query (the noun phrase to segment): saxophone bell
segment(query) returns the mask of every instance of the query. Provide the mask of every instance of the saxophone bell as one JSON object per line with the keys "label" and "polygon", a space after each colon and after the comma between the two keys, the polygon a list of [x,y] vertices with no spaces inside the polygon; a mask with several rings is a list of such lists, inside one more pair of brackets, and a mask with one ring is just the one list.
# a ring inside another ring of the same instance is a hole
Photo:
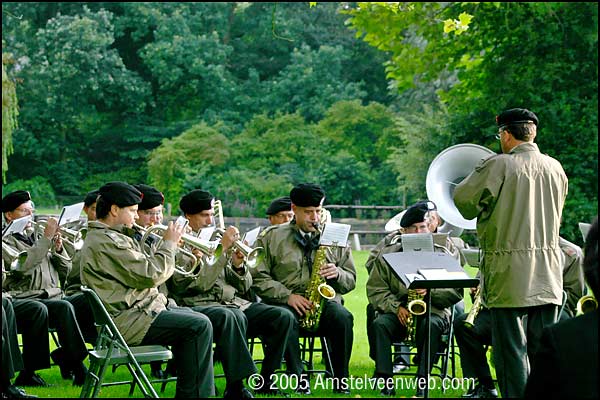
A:
{"label": "saxophone bell", "polygon": [[577,315],[585,314],[589,312],[594,311],[598,308],[598,303],[595,297],[590,295],[585,295],[578,300],[577,305]]}

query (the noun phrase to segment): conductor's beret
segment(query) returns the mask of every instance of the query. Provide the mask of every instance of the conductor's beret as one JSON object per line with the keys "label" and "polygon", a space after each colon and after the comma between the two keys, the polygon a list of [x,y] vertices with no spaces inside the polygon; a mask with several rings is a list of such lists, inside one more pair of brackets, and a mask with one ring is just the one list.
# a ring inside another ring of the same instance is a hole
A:
{"label": "conductor's beret", "polygon": [[98,195],[99,195],[99,190],[93,190],[86,194],[84,201],[84,205],[85,207],[89,207],[93,204],[96,203]]}
{"label": "conductor's beret", "polygon": [[506,110],[496,117],[496,120],[498,127],[503,127],[511,124],[533,122],[537,127],[538,123],[538,119],[536,115],[532,112],[526,109],[518,108],[514,108],[512,109]]}
{"label": "conductor's beret", "polygon": [[109,204],[114,204],[120,207],[126,207],[138,204],[142,201],[143,195],[140,191],[133,186],[125,182],[115,181],[106,184],[99,189],[99,194],[101,198]]}
{"label": "conductor's beret", "polygon": [[405,228],[409,227],[414,224],[425,221],[426,213],[431,210],[428,205],[428,203],[434,204],[431,202],[422,201],[414,204],[409,207],[406,211],[401,219],[400,223],[401,227]]}
{"label": "conductor's beret", "polygon": [[282,211],[291,211],[291,200],[289,196],[285,196],[276,199],[271,202],[266,212],[267,215],[274,215]]}
{"label": "conductor's beret", "polygon": [[210,210],[214,205],[214,196],[210,192],[199,189],[195,189],[181,198],[179,205],[181,210],[186,214],[191,214],[191,215],[199,213],[205,210]]}
{"label": "conductor's beret", "polygon": [[17,208],[22,204],[32,199],[31,198],[29,192],[21,190],[17,190],[6,195],[2,200],[2,212],[4,213],[13,211]]}
{"label": "conductor's beret", "polygon": [[140,191],[143,195],[143,200],[139,203],[138,210],[146,210],[154,208],[164,203],[164,197],[162,193],[155,188],[151,186],[143,184],[137,184],[133,186]]}
{"label": "conductor's beret", "polygon": [[325,193],[319,185],[308,183],[300,184],[296,186],[291,190],[290,194],[290,198],[292,203],[297,206],[304,207],[317,207],[322,206],[323,202],[325,198]]}

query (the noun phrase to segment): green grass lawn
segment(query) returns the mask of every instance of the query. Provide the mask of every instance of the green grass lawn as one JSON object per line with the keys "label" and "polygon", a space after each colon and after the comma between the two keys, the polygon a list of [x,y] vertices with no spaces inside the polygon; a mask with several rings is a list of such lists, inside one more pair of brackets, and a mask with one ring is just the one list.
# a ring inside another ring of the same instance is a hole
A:
{"label": "green grass lawn", "polygon": [[[368,255],[368,251],[353,251],[357,274],[357,280],[356,289],[345,296],[345,306],[354,314],[354,343],[350,366],[350,374],[355,378],[357,383],[365,377],[371,377],[374,370],[374,363],[368,356],[369,349],[366,331],[366,307],[367,303],[366,290],[367,273],[364,265]],[[27,392],[41,397],[54,398],[68,398],[79,397],[80,388],[72,386],[70,382],[61,379],[60,372],[56,365],[51,368],[37,372],[52,386],[47,388],[26,388]],[[129,386],[103,387],[100,393],[100,397],[128,397]],[[316,387],[317,379],[314,375],[311,382],[312,395],[305,397],[325,398],[344,397],[339,395],[335,395],[329,390]],[[448,398],[459,397],[464,393],[465,389],[459,388],[452,390],[431,389],[429,393],[430,397],[444,397]],[[380,397],[378,389],[359,388],[352,391],[351,397]],[[115,373],[107,372],[106,380],[127,380],[129,375],[126,367],[119,367]],[[175,383],[169,383],[164,393],[160,393],[160,383],[154,386],[161,397],[174,397],[175,391]],[[216,378],[217,388],[221,398],[225,387],[225,378]],[[397,397],[410,397],[414,396],[414,390],[397,390]],[[457,376],[462,378],[462,373],[458,355],[456,361]],[[254,357],[258,359],[262,358],[260,346],[256,346]],[[215,367],[215,374],[222,374],[222,368],[218,363]],[[468,275],[474,276],[476,269],[466,267]],[[142,394],[137,387],[132,397],[142,397]],[[465,300],[467,311],[470,307],[470,297],[466,296]],[[319,356],[316,357],[318,367],[323,367]],[[149,366],[144,366],[149,377]],[[441,383],[440,379],[436,377],[436,382]],[[403,376],[408,380],[413,377]]]}

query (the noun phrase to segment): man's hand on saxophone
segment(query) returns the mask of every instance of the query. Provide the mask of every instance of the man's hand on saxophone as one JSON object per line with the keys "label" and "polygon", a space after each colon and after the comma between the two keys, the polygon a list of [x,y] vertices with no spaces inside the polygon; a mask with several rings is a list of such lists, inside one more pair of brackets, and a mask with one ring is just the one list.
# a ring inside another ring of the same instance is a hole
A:
{"label": "man's hand on saxophone", "polygon": [[301,295],[296,294],[292,294],[288,297],[287,304],[293,308],[302,318],[312,307],[312,302]]}
{"label": "man's hand on saxophone", "polygon": [[410,318],[410,313],[405,307],[401,306],[399,306],[396,314],[400,322],[403,326],[407,326]]}
{"label": "man's hand on saxophone", "polygon": [[335,264],[331,263],[326,263],[321,266],[320,271],[320,275],[325,279],[337,279],[339,275],[339,270]]}

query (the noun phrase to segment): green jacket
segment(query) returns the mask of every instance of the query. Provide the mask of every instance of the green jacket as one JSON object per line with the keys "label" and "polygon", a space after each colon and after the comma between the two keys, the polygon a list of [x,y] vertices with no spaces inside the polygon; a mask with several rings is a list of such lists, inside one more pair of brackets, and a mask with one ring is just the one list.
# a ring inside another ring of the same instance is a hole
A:
{"label": "green jacket", "polygon": [[583,253],[581,248],[561,237],[559,237],[559,244],[565,256],[565,260],[563,274],[563,287],[567,294],[567,298],[565,306],[566,312],[572,317],[576,315],[577,301],[584,295],[585,289],[585,285],[583,269]]}
{"label": "green jacket", "polygon": [[[71,268],[71,262],[64,249],[60,254],[55,252],[51,240],[43,236],[36,240],[32,246],[17,238],[14,234],[3,238],[4,242],[19,252],[26,251],[27,255],[26,261],[21,265],[17,271],[8,272],[2,284],[3,291],[7,291],[15,298],[63,298],[63,293],[59,283],[65,280]],[[3,261],[5,266],[10,266],[13,260],[3,251]],[[33,232],[29,229],[25,233],[30,234]]]}
{"label": "green jacket", "polygon": [[170,296],[176,300],[178,304],[192,307],[195,306],[218,305],[220,304],[234,306],[240,306],[248,302],[236,295],[245,293],[250,289],[252,282],[252,278],[248,268],[244,267],[244,274],[240,275],[235,272],[230,264],[226,255],[222,254],[212,265],[208,264],[206,256],[201,259],[196,276],[185,276],[176,271],[167,283],[167,286]]}
{"label": "green jacket", "polygon": [[[383,313],[391,313],[396,314],[399,306],[407,307],[408,290],[402,282],[395,274],[383,258],[383,254],[392,253],[402,251],[402,246],[401,235],[396,235],[390,243],[380,248],[377,253],[373,254],[370,265],[371,270],[369,276],[366,286],[366,290],[369,301],[378,312]],[[431,312],[448,319],[451,315],[451,311],[450,307],[461,300],[463,296],[463,290],[452,288],[431,289],[431,298],[432,308]],[[434,248],[436,252],[447,252],[458,260],[460,256],[458,251],[454,246],[452,242],[449,238],[445,249],[438,247]]]}
{"label": "green jacket", "polygon": [[493,156],[481,162],[455,189],[453,196],[457,208],[466,219],[477,218],[477,232],[483,256],[480,266],[482,274],[482,299],[488,307],[525,307],[549,304],[560,305],[562,300],[562,280],[563,256],[559,244],[559,232],[562,213],[568,187],[568,180],[562,167],[558,161],[541,153],[535,143],[524,143],[513,148],[509,153]]}
{"label": "green jacket", "polygon": [[169,279],[174,272],[177,247],[176,243],[164,240],[153,257],[148,257],[142,252],[139,242],[133,238],[134,231],[124,226],[111,227],[99,221],[91,221],[88,226],[88,232],[81,253],[81,280],[83,284],[95,290],[107,309],[124,338],[131,345],[137,345],[141,342],[155,317],[166,308],[167,298],[156,288]]}
{"label": "green jacket", "polygon": [[[294,235],[300,230],[293,221],[288,224],[276,225],[262,231],[254,246],[263,248],[263,254],[262,261],[252,270],[253,288],[258,296],[268,303],[277,304],[285,304],[290,294],[298,294],[304,296],[311,277],[307,260],[303,255],[303,250]],[[356,284],[356,272],[350,246],[344,247],[328,247],[326,251],[326,258],[328,262],[333,263],[338,267],[339,273],[338,279],[326,281],[336,292],[335,301],[342,302],[342,295],[354,289]],[[312,250],[311,256],[313,260],[316,252]]]}

